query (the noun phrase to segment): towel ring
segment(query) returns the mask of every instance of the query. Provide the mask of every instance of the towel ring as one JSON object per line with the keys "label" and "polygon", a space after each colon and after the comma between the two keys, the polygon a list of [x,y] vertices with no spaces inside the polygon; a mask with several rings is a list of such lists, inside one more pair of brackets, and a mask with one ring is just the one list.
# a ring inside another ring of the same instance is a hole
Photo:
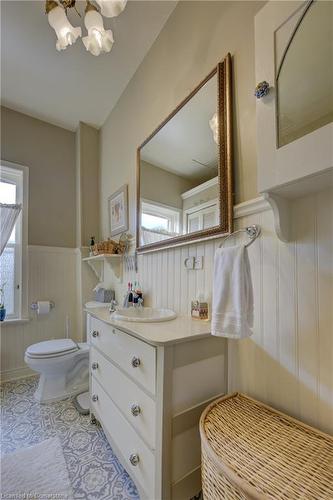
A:
{"label": "towel ring", "polygon": [[245,247],[249,247],[260,235],[261,233],[261,229],[260,225],[252,225],[238,230],[237,230],[226,237],[223,241],[219,246],[219,249],[223,247],[225,242],[231,237],[239,233],[244,232],[246,233],[250,240],[246,245],[245,243]]}

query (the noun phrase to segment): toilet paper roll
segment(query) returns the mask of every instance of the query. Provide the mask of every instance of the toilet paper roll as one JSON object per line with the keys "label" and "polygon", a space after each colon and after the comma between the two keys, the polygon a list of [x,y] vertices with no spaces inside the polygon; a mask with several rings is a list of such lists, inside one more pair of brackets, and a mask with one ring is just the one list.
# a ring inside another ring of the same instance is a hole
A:
{"label": "toilet paper roll", "polygon": [[38,301],[37,304],[37,314],[40,315],[45,315],[49,313],[51,308],[51,306],[50,301]]}

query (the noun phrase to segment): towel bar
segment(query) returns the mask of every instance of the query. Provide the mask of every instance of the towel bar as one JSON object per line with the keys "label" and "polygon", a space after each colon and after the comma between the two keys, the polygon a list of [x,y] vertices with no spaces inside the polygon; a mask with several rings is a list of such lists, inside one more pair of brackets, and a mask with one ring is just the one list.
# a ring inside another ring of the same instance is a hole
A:
{"label": "towel bar", "polygon": [[238,230],[237,230],[226,237],[223,241],[219,246],[219,248],[222,248],[225,242],[231,237],[232,237],[237,234],[242,232],[246,232],[247,236],[251,239],[250,240],[245,246],[245,247],[249,247],[259,236],[261,233],[261,229],[260,225],[252,225]]}

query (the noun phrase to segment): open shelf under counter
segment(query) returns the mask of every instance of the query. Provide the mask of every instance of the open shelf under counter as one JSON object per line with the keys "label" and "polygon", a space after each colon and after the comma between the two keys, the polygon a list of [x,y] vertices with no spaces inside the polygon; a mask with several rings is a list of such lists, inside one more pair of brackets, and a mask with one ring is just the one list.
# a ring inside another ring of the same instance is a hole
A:
{"label": "open shelf under counter", "polygon": [[120,281],[122,280],[123,262],[123,255],[119,254],[101,254],[99,255],[91,256],[83,258],[82,261],[87,263],[91,268],[94,272],[100,283],[104,280],[104,267],[107,263],[112,269],[115,275]]}

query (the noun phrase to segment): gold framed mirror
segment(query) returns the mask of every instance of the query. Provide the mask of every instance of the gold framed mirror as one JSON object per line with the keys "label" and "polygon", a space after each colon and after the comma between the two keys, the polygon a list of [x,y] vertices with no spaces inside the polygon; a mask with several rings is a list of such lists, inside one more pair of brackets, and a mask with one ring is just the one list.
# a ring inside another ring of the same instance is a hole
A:
{"label": "gold framed mirror", "polygon": [[233,157],[232,142],[231,61],[231,57],[229,53],[213,70],[176,108],[137,149],[137,251],[142,252],[165,248],[230,234],[233,222],[232,177]]}

